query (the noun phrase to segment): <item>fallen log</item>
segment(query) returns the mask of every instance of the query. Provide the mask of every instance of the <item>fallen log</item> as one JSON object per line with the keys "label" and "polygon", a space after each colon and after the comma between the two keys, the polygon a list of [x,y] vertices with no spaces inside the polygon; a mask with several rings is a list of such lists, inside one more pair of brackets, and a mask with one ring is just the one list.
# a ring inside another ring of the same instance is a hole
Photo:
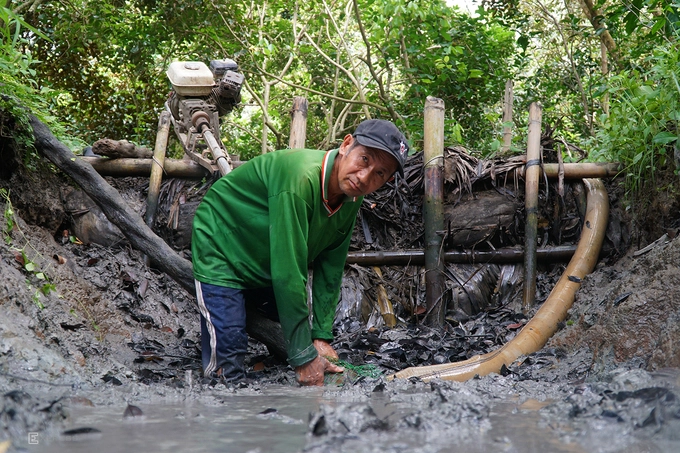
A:
{"label": "fallen log", "polygon": [[97,155],[110,157],[111,158],[151,158],[153,155],[153,151],[144,147],[139,147],[132,143],[126,140],[114,140],[106,138],[96,141],[92,146],[92,152]]}
{"label": "fallen log", "polygon": [[74,180],[102,210],[108,219],[122,231],[134,247],[149,256],[158,268],[169,275],[188,291],[193,294],[194,282],[191,263],[180,256],[145,224],[141,216],[130,209],[119,193],[106,182],[90,165],[79,159],[64,145],[56,139],[47,126],[35,117],[31,115],[30,122],[34,132],[36,149]]}
{"label": "fallen log", "polygon": [[[117,191],[90,165],[76,156],[52,134],[48,127],[32,114],[30,120],[35,139],[34,147],[61,170],[73,179],[101,209],[108,219],[122,231],[133,247],[148,256],[153,264],[180,284],[190,295],[195,296],[195,288],[191,262],[180,256],[148,227],[140,215],[130,208]],[[256,315],[248,318],[248,330],[251,335],[265,344],[270,352],[282,358],[286,357],[285,341],[279,324],[266,320],[258,320]],[[264,324],[268,325],[266,337],[251,329]]]}

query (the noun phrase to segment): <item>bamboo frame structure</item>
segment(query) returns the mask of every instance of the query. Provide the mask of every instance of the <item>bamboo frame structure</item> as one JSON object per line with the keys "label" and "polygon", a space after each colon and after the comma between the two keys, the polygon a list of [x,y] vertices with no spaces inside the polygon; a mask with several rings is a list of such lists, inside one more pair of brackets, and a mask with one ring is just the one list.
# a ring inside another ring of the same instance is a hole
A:
{"label": "bamboo frame structure", "polygon": [[584,179],[587,192],[587,208],[583,231],[575,253],[561,277],[546,300],[533,317],[512,340],[496,350],[486,354],[476,356],[464,361],[439,365],[407,368],[392,375],[388,379],[418,377],[426,382],[436,378],[447,380],[465,381],[477,375],[481,376],[493,373],[499,373],[503,366],[509,366],[520,357],[540,350],[557,330],[560,322],[564,320],[574,301],[576,291],[580,288],[581,282],[595,267],[605,235],[608,221],[609,207],[607,193],[601,180],[597,179]]}

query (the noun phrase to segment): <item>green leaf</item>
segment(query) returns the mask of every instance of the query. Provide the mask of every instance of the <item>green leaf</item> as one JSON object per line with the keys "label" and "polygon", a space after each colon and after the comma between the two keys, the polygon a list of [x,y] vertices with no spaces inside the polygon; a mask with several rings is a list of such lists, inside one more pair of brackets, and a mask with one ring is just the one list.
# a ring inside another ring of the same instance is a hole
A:
{"label": "green leaf", "polygon": [[674,141],[678,140],[678,136],[672,133],[665,131],[664,132],[660,132],[654,136],[652,140],[654,142],[652,143],[666,144],[670,143]]}
{"label": "green leaf", "polygon": [[632,11],[628,13],[624,19],[626,32],[629,34],[633,33],[637,27],[638,23],[638,16]]}
{"label": "green leaf", "polygon": [[35,270],[35,265],[34,263],[29,261],[24,266],[24,267],[27,271],[32,272]]}
{"label": "green leaf", "polygon": [[659,15],[656,19],[654,24],[650,32],[652,35],[656,33],[662,28],[664,27],[666,23],[666,19],[665,15]]}

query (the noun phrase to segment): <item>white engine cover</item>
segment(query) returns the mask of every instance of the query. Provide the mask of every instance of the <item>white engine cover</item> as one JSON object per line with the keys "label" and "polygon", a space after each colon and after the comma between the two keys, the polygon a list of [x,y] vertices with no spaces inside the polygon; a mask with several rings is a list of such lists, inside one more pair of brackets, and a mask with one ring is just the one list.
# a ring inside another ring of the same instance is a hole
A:
{"label": "white engine cover", "polygon": [[205,63],[191,61],[189,62],[175,62],[171,63],[167,71],[167,75],[176,93],[181,96],[208,96],[215,84],[212,72]]}

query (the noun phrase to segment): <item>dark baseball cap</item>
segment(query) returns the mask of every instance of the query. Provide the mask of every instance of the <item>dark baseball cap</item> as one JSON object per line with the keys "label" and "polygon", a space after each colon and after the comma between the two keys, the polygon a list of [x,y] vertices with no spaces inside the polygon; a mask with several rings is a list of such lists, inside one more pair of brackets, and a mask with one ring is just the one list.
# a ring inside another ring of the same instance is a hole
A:
{"label": "dark baseball cap", "polygon": [[398,164],[397,170],[402,177],[404,174],[404,166],[409,150],[405,137],[393,123],[386,120],[372,119],[361,122],[354,132],[353,136],[358,143],[366,147],[374,148],[382,150],[390,154],[397,160]]}

